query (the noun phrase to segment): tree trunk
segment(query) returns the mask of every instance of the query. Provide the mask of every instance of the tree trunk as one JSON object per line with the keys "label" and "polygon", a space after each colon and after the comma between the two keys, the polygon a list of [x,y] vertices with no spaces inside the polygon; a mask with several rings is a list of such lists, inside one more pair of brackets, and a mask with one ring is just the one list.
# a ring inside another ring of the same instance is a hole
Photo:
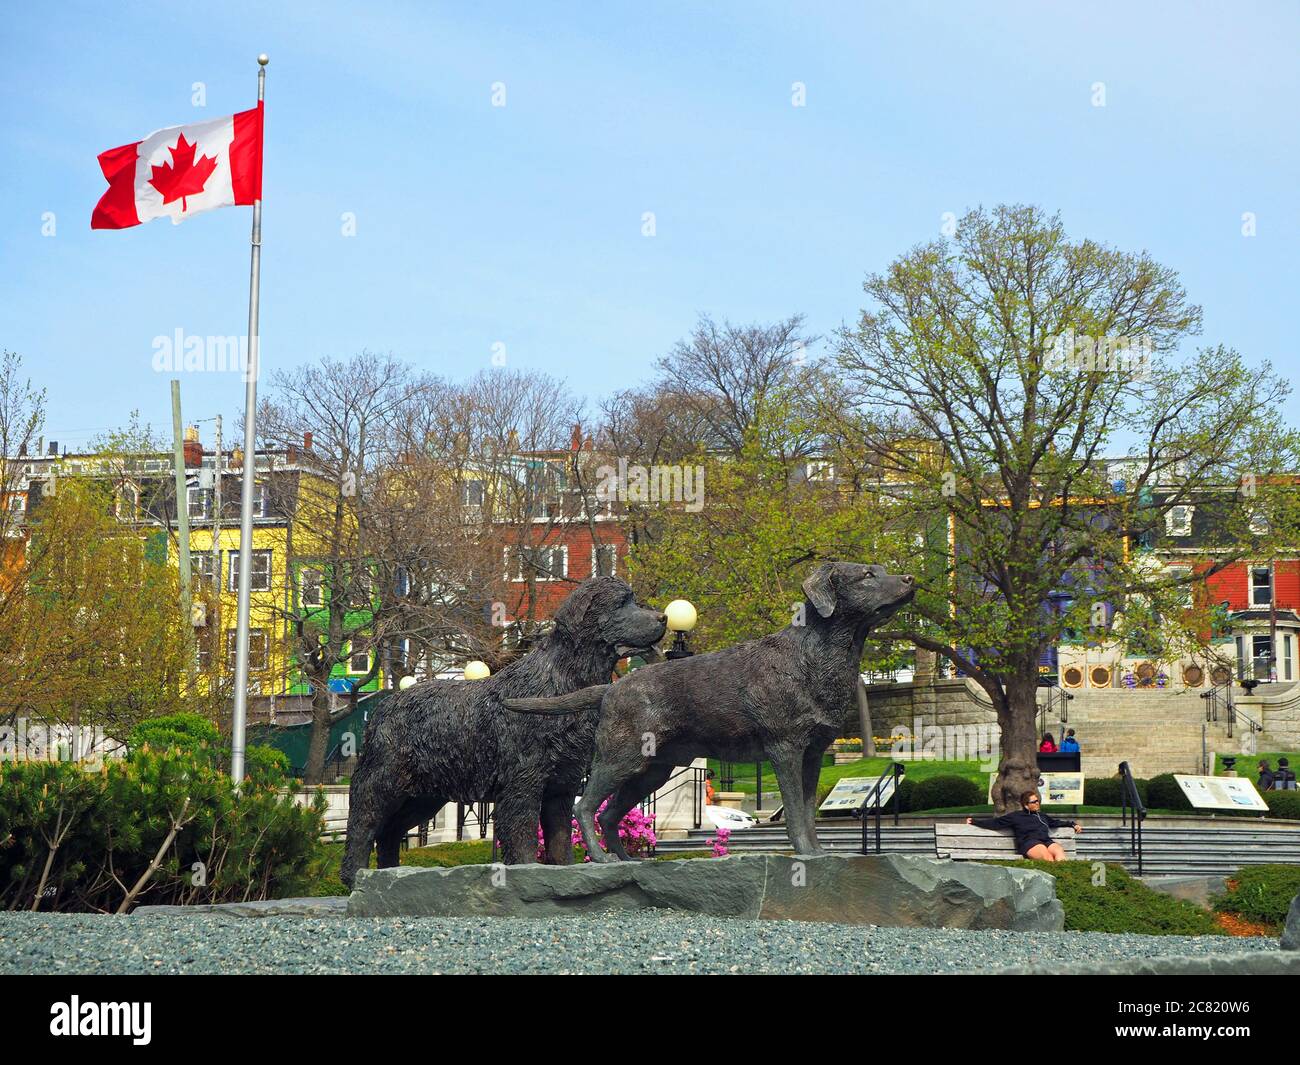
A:
{"label": "tree trunk", "polygon": [[1021,809],[1020,797],[1025,791],[1038,788],[1039,774],[1037,763],[1037,660],[1032,658],[1027,665],[1023,664],[1006,680],[1005,692],[994,698],[1001,734],[1001,760],[993,791],[993,799],[996,813],[1000,814]]}
{"label": "tree trunk", "polygon": [[309,784],[318,784],[322,782],[325,760],[327,755],[331,721],[331,694],[328,684],[328,678],[311,677],[312,697],[311,728],[307,761],[304,773],[304,783]]}
{"label": "tree trunk", "polygon": [[855,689],[858,703],[859,724],[863,746],[863,757],[875,757],[877,753],[874,737],[874,730],[870,710],[869,701],[865,683],[859,673]]}

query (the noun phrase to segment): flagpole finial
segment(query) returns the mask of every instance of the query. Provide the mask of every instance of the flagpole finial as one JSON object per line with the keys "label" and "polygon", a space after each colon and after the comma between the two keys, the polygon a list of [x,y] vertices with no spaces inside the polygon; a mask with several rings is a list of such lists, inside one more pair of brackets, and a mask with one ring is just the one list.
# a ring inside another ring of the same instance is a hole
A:
{"label": "flagpole finial", "polygon": [[257,61],[260,66],[265,67],[269,62],[269,57],[266,53],[262,53],[257,57]]}

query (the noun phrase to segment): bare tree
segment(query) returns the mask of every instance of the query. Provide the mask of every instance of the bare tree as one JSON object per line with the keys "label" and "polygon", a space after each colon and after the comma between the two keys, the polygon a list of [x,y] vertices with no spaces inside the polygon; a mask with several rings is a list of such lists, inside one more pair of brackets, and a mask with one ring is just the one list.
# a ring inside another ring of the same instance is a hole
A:
{"label": "bare tree", "polygon": [[784,392],[802,392],[810,410],[813,397],[801,388],[805,371],[816,364],[810,350],[818,338],[804,334],[804,315],[798,314],[769,324],[734,325],[726,320],[720,326],[708,315],[701,316],[690,336],[679,342],[656,364],[661,378],[658,392],[672,396],[697,415],[708,434],[697,437],[706,447],[740,453],[748,432],[756,425],[765,404]]}
{"label": "bare tree", "polygon": [[[305,777],[316,783],[323,773],[330,726],[335,715],[329,682],[334,669],[361,652],[370,655],[370,670],[353,681],[352,692],[368,683],[378,671],[385,616],[378,606],[367,497],[396,458],[392,427],[420,393],[421,384],[406,365],[390,355],[363,352],[344,362],[331,358],[272,377],[272,393],[259,410],[261,434],[270,448],[300,451],[302,460],[291,510],[288,568],[290,595],[286,613],[292,629],[291,642],[297,663],[311,687],[311,735]],[[303,571],[311,578],[311,603],[303,602]]]}

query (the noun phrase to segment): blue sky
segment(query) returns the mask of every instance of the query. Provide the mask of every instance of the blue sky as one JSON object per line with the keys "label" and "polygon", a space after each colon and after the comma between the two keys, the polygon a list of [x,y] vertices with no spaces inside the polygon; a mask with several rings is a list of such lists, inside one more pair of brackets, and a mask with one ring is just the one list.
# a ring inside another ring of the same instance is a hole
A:
{"label": "blue sky", "polygon": [[[157,428],[170,429],[168,376],[151,368],[154,336],[239,334],[246,331],[249,209],[240,207],[119,232],[90,231],[89,213],[104,188],[95,155],[159,129],[253,106],[257,52],[269,52],[261,341],[265,370],[371,347],[456,378],[490,366],[494,344],[504,344],[508,365],[561,375],[592,400],[641,379],[702,311],[737,321],[769,320],[802,311],[823,335],[858,314],[863,275],[938,232],[944,213],[1001,202],[1032,202],[1061,213],[1070,232],[1152,255],[1177,270],[1206,317],[1201,343],[1225,343],[1294,374],[1300,218],[1300,5],[1293,3],[535,4],[498,1],[488,5],[225,3],[204,10],[163,5],[9,5],[0,42],[0,347],[18,351],[50,397],[46,436],[77,447],[137,409]],[[186,419],[239,416],[243,392],[237,375],[181,374]],[[806,85],[806,107],[791,106],[792,82]],[[1242,213],[1256,214],[1257,236],[1242,236]],[[191,106],[193,83],[206,85],[206,107]],[[492,85],[505,83],[506,107],[492,107]],[[655,213],[656,236],[642,236],[643,213]],[[356,216],[356,236],[342,236],[344,212]],[[45,213],[54,212],[55,236],[41,235]],[[1096,82],[1105,83],[1105,107],[1093,106]]]}

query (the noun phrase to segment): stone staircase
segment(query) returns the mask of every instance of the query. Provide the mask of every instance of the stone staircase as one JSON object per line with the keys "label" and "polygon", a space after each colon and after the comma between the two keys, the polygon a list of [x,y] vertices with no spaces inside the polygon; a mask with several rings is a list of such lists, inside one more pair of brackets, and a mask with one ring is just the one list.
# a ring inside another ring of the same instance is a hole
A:
{"label": "stone staircase", "polygon": [[1074,728],[1082,749],[1082,765],[1085,776],[1108,777],[1115,775],[1119,762],[1128,761],[1136,778],[1148,778],[1163,773],[1202,773],[1202,729],[1205,729],[1205,746],[1212,760],[1215,753],[1241,754],[1242,735],[1229,739],[1225,722],[1205,722],[1206,705],[1197,692],[1149,692],[1105,689],[1078,689],[1065,711],[1067,721],[1049,714],[1045,728],[1059,741],[1067,728]]}
{"label": "stone staircase", "polygon": [[[1247,864],[1300,864],[1300,827],[1293,822],[1240,818],[1169,818],[1152,816],[1143,823],[1143,875],[1228,875]],[[1112,862],[1137,873],[1139,863],[1130,848],[1130,829],[1119,824],[1117,818],[1080,816],[1085,829],[1076,839],[1078,860]],[[934,818],[906,818],[896,827],[886,818],[881,827],[881,851],[935,857]],[[727,845],[730,853],[772,852],[789,854],[791,847],[783,826],[762,824],[748,830],[732,832]],[[827,851],[845,854],[862,853],[862,825],[854,819],[818,819],[818,840]],[[660,841],[655,850],[660,854],[710,850],[713,828],[689,831],[683,839]],[[874,823],[868,823],[868,851],[874,852]]]}

